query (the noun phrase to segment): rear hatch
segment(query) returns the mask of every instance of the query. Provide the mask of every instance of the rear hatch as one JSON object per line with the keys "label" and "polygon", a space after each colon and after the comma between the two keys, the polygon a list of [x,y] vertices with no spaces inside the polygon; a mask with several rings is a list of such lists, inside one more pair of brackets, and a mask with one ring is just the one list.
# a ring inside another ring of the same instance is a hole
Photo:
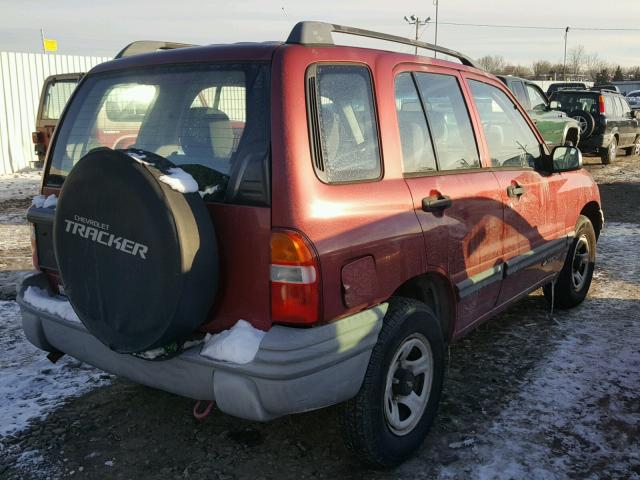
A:
{"label": "rear hatch", "polygon": [[[193,176],[199,184],[200,193],[209,211],[218,238],[220,267],[219,290],[210,316],[202,328],[207,331],[218,331],[229,327],[239,319],[245,319],[258,328],[268,329],[270,325],[269,270],[270,257],[269,246],[271,225],[269,100],[270,96],[270,63],[255,61],[210,61],[182,64],[164,64],[112,70],[101,68],[102,72],[87,75],[77,89],[60,123],[48,155],[43,184],[43,194],[58,193],[72,167],[93,148],[125,149],[133,148],[161,155]],[[29,218],[35,226],[36,250],[35,260],[48,275],[53,288],[60,288],[51,234],[53,213],[31,208]],[[96,184],[95,195],[108,188],[109,184]]]}
{"label": "rear hatch", "polygon": [[552,100],[557,101],[560,105],[559,109],[564,112],[570,117],[575,118],[580,123],[584,123],[585,119],[588,124],[586,132],[584,130],[585,126],[581,125],[581,135],[583,138],[602,133],[604,126],[602,114],[604,114],[604,105],[599,92],[591,91],[565,91],[561,90],[553,94]]}

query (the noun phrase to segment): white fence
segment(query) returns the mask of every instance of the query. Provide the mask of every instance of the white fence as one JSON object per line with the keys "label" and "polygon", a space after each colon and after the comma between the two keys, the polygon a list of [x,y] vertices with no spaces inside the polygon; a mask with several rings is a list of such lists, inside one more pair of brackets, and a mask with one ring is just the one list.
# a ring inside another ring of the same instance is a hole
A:
{"label": "white fence", "polygon": [[0,52],[0,174],[12,173],[27,168],[32,160],[36,160],[31,135],[35,128],[35,122],[40,94],[44,81],[49,75],[65,73],[86,72],[96,65],[111,59],[107,57],[101,57],[24,53]]}

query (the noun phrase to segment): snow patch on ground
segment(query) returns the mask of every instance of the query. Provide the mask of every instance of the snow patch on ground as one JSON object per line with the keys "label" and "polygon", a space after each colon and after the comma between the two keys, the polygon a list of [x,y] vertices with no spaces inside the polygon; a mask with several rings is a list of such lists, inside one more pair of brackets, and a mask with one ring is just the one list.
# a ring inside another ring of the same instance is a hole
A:
{"label": "snow patch on ground", "polygon": [[[640,429],[640,416],[637,409],[637,393],[640,382],[640,317],[637,313],[640,309],[640,238],[638,225],[613,223],[606,226],[598,244],[597,277],[588,300],[575,309],[555,312],[558,340],[549,353],[528,377],[519,392],[485,430],[475,432],[466,450],[456,450],[459,460],[439,470],[439,478],[515,479],[520,478],[553,479],[566,476],[578,478],[627,478],[629,465],[640,464],[640,451],[637,434]],[[412,460],[400,468],[407,474],[416,466]]]}
{"label": "snow patch on ground", "polygon": [[0,175],[0,202],[12,199],[19,199],[30,198],[37,194],[40,188],[42,176],[40,170],[28,172]]}
{"label": "snow patch on ground", "polygon": [[24,296],[24,301],[36,308],[47,312],[72,322],[81,323],[79,318],[69,302],[69,301],[62,297],[58,296],[51,296],[47,290],[38,287],[30,286],[26,290]]}
{"label": "snow patch on ground", "polygon": [[67,356],[60,359],[55,365],[46,359],[46,354],[30,344],[23,335],[19,306],[13,301],[0,301],[0,437],[25,429],[31,421],[41,418],[71,397],[79,395],[89,390],[109,383],[110,376],[100,371]]}
{"label": "snow patch on ground", "polygon": [[209,334],[205,337],[205,343],[200,353],[203,356],[211,359],[240,364],[245,364],[251,362],[254,358],[264,337],[266,332],[255,328],[248,322],[244,320],[240,320],[230,329],[213,335]]}
{"label": "snow patch on ground", "polygon": [[198,191],[198,185],[195,179],[191,175],[180,168],[171,168],[168,171],[169,173],[158,177],[158,180],[169,185],[173,189],[182,193],[190,193]]}

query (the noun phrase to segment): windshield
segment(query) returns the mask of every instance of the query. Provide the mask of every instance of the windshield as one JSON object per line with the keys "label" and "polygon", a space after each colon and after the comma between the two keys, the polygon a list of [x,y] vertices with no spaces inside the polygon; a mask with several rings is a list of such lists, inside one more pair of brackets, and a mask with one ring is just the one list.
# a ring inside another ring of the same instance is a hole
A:
{"label": "windshield", "polygon": [[559,109],[569,114],[579,110],[594,114],[598,114],[598,94],[588,93],[567,92],[559,91],[553,94],[553,100],[557,101],[560,105]]}
{"label": "windshield", "polygon": [[[82,84],[61,124],[51,157],[46,184],[60,186],[73,166],[92,149],[102,147],[125,150],[131,148],[158,154],[191,174],[201,186],[211,187],[212,177],[217,182],[211,200],[224,200],[254,203],[268,203],[267,166],[269,147],[268,109],[269,93],[268,64],[232,64],[227,63],[153,67],[89,76]],[[250,177],[249,199],[242,199],[243,177]],[[260,193],[255,189],[258,178],[262,184]],[[227,191],[227,185],[236,185],[233,191]]]}

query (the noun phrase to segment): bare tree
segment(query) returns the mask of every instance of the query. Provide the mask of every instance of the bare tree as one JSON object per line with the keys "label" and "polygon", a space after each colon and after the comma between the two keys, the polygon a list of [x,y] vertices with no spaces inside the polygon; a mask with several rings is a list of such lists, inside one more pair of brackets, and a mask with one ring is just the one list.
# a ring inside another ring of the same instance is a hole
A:
{"label": "bare tree", "polygon": [[549,75],[551,70],[552,64],[548,61],[544,60],[534,61],[532,65],[532,70],[534,79],[544,79],[544,77]]}
{"label": "bare tree", "polygon": [[477,63],[479,67],[491,73],[495,74],[499,74],[503,73],[505,68],[506,64],[504,57],[497,55],[486,55],[477,60]]}
{"label": "bare tree", "polygon": [[586,74],[589,76],[590,80],[596,82],[602,79],[602,71],[608,71],[608,66],[607,62],[600,58],[597,53],[593,53],[585,56],[584,62]]}
{"label": "bare tree", "polygon": [[567,58],[567,65],[569,72],[573,73],[573,75],[577,75],[580,73],[582,67],[585,60],[586,53],[585,49],[583,45],[577,45],[569,50]]}

